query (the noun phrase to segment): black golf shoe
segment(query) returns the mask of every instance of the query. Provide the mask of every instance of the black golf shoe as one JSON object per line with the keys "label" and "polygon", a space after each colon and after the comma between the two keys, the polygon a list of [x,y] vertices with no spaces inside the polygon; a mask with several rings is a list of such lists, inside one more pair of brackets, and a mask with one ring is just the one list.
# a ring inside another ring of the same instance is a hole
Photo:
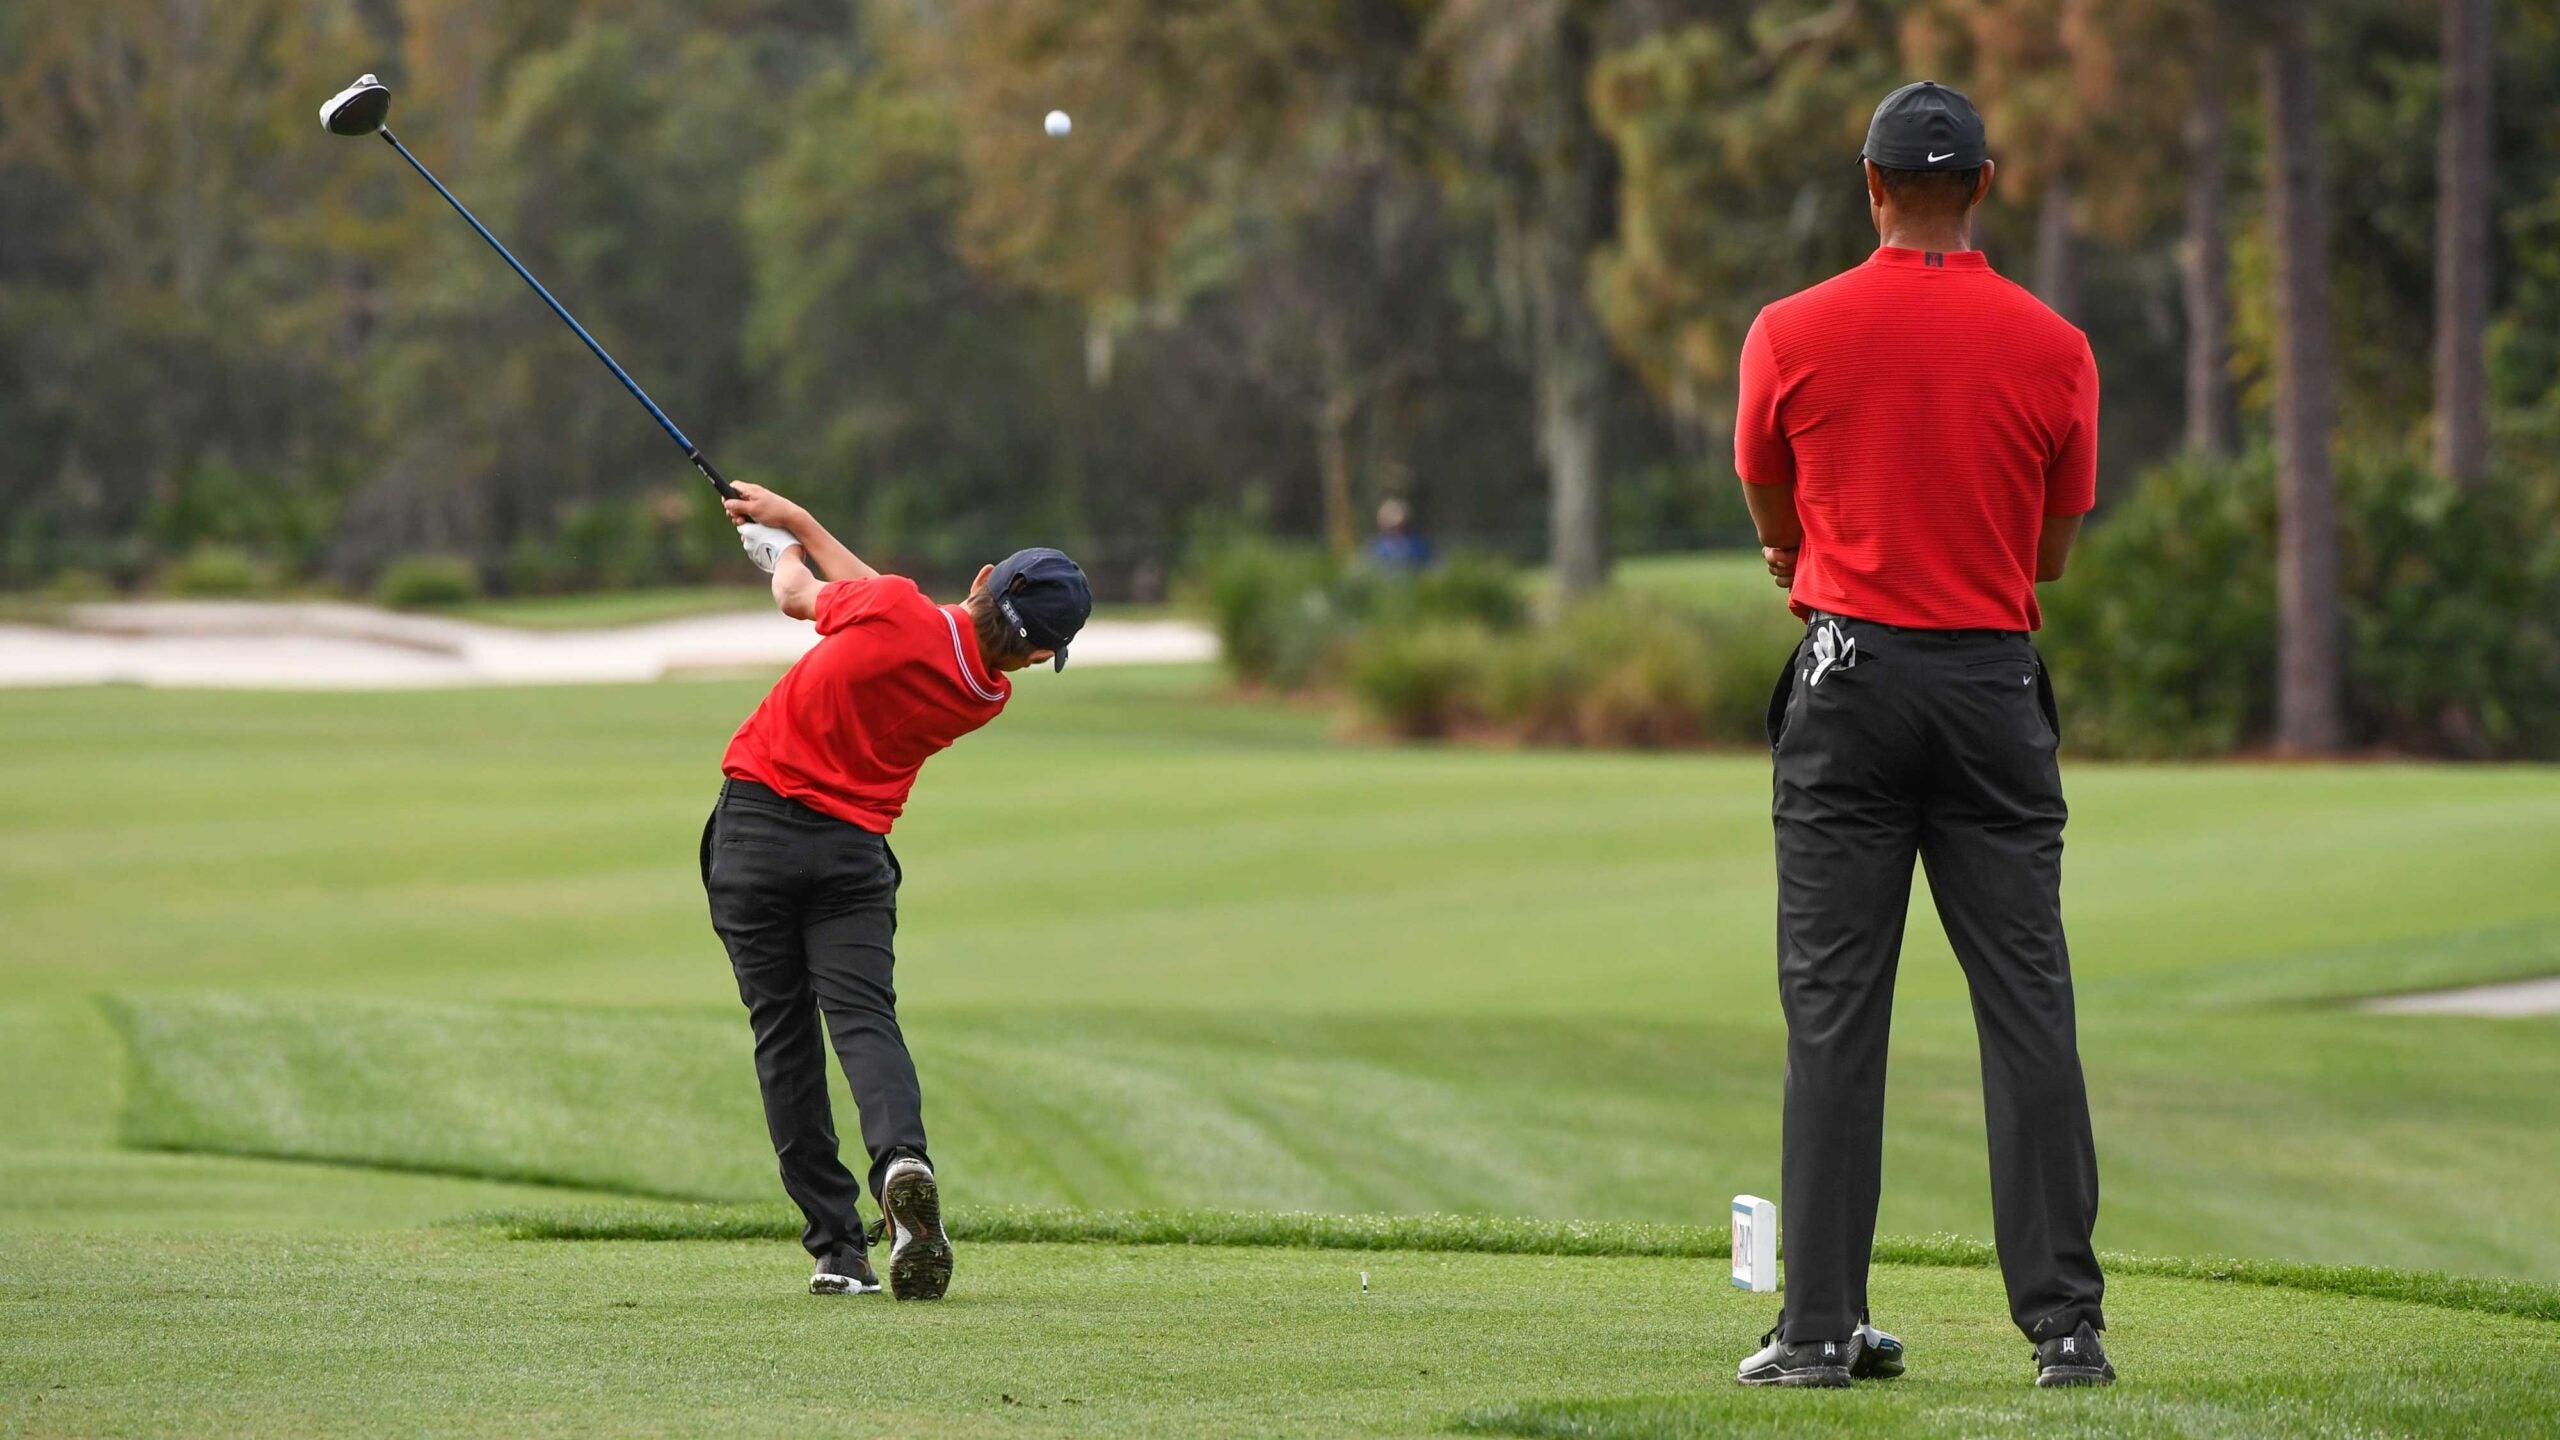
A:
{"label": "black golf shoe", "polygon": [[1763,1336],[1763,1347],[1740,1363],[1735,1377],[1740,1384],[1824,1388],[1844,1388],[1850,1385],[1857,1340],[1791,1343],[1778,1339],[1775,1329]]}
{"label": "black golf shoe", "polygon": [[897,1300],[930,1300],[944,1297],[953,1271],[952,1249],[942,1223],[936,1182],[929,1166],[920,1160],[903,1156],[891,1163],[884,1177],[880,1196],[884,1227],[890,1239],[889,1292]]}
{"label": "black golf shoe", "polygon": [[2096,1331],[2084,1321],[2072,1334],[2038,1344],[2035,1352],[2038,1369],[2036,1385],[2043,1388],[2112,1384],[2116,1378],[2116,1372],[2104,1352]]}
{"label": "black golf shoe", "polygon": [[868,1294],[878,1293],[882,1287],[864,1248],[834,1253],[819,1261],[809,1283],[810,1293],[820,1295]]}

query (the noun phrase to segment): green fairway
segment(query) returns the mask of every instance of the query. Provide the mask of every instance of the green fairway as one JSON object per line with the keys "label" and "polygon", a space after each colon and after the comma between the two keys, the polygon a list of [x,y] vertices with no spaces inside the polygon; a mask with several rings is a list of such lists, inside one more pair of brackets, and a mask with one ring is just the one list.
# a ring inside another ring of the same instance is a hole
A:
{"label": "green fairway", "polygon": [[[926,1433],[1008,1426],[1157,1433],[1482,1427],[1516,1433],[1732,1433],[1787,1415],[1721,1380],[1775,1306],[1728,1296],[1716,1261],[1437,1256],[1389,1262],[1455,1276],[1410,1337],[1434,1375],[1354,1377],[1381,1305],[1219,1347],[1215,1373],[1145,1358],[1302,1302],[1280,1277],[1349,1271],[1316,1253],[972,1247],[961,1300],[926,1319],[915,1386],[874,1404],[872,1351],[753,1404],[744,1392],[807,1318],[792,1245],[508,1242],[417,1225],[490,1210],[546,1212],[656,1198],[759,1206],[748,1234],[780,1230],[741,1018],[692,870],[721,747],[760,687],[720,684],[312,697],[91,690],[0,694],[0,1173],[0,1280],[68,1318],[0,1375],[0,1429],[771,1429],[881,1412]],[[1766,758],[1373,748],[1335,743],[1326,715],[1223,701],[1202,670],[1030,676],[1012,714],[929,769],[896,842],[906,868],[899,985],[953,1206],[1184,1207],[1715,1223],[1736,1190],[1775,1190],[1782,1035],[1774,998]],[[2075,766],[2067,889],[2112,1248],[2560,1278],[2559,1022],[2366,1016],[2332,1003],[2363,992],[2560,971],[2560,771],[2528,768]],[[2113,1317],[2130,1365],[2217,1356],[2214,1336],[2282,1311],[2312,1326],[2402,1325],[2391,1362],[2297,1384],[2280,1358],[2126,1386],[2070,1423],[2170,1433],[2280,1429],[2495,1430],[2515,1400],[2495,1347],[2551,1369],[2550,1324],[2283,1290],[2214,1297],[2167,1277],[2125,1280]],[[1970,1009],[1922,897],[1899,987],[1883,1229],[1985,1237],[1990,1226]],[[1892,1269],[1877,1281],[1878,1318],[1944,1364],[1893,1394],[1799,1412],[1850,1426],[1972,1434],[2037,1415],[1989,1272]],[[444,1408],[333,1422],[330,1397],[407,1395],[353,1324],[428,1347]],[[348,1280],[374,1260],[435,1277],[390,1295]],[[134,1292],[121,1272],[176,1256],[185,1286]],[[618,1349],[581,1350],[581,1326],[628,1326]],[[147,1369],[179,1381],[135,1399]]]}
{"label": "green fairway", "polygon": [[[1676,1260],[1118,1246],[966,1245],[967,1284],[936,1308],[796,1294],[799,1271],[779,1245],[595,1243],[564,1246],[409,1232],[306,1242],[261,1238],[182,1241],[153,1247],[168,1284],[99,1288],[134,1257],[116,1241],[0,1241],[0,1325],[25,1338],[0,1365],[0,1428],[16,1433],[772,1434],[844,1429],[867,1434],[1341,1435],[1442,1433],[1460,1420],[1529,1434],[1879,1433],[1968,1436],[2028,1424],[2062,1433],[2516,1433],[2560,1377],[2560,1325],[2355,1298],[2136,1277],[2112,1296],[2122,1364],[2143,1380],[2108,1393],[2034,1392],[2026,1347],[2003,1322],[1997,1278],[1982,1270],[1892,1270],[1882,1277],[1915,1335],[1911,1376],[1839,1396],[1739,1391],[1725,1376],[1768,1323],[1773,1300],[1730,1291],[1716,1265]],[[2216,1335],[2282,1332],[2287,1344],[2230,1354]],[[1558,1415],[1593,1416],[1605,1431],[1558,1428]]]}

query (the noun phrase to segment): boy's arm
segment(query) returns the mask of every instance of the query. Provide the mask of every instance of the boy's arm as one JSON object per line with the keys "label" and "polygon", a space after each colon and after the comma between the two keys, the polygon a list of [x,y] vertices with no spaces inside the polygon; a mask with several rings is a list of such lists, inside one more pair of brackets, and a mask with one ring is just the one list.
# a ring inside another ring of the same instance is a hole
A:
{"label": "boy's arm", "polygon": [[824,582],[812,573],[806,561],[803,547],[795,546],[785,550],[775,564],[771,584],[772,593],[780,611],[794,619],[806,621],[814,619],[818,596]]}
{"label": "boy's arm", "polygon": [[[788,531],[806,553],[806,559],[828,578],[838,580],[875,578],[879,573],[856,556],[798,504],[766,488],[746,482],[732,482],[739,496],[722,502],[733,524],[760,523]],[[784,569],[778,564],[775,571],[776,596],[780,600]]]}

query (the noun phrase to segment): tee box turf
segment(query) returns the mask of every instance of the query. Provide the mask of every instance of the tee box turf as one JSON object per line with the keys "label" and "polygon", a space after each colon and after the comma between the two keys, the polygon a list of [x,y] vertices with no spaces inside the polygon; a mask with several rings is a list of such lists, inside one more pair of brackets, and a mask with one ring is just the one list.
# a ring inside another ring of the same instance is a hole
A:
{"label": "tee box turf", "polygon": [[1778,1290],[1777,1249],[1777,1215],[1774,1203],[1748,1194],[1735,1196],[1732,1204],[1731,1281],[1733,1287],[1757,1293],[1769,1293]]}

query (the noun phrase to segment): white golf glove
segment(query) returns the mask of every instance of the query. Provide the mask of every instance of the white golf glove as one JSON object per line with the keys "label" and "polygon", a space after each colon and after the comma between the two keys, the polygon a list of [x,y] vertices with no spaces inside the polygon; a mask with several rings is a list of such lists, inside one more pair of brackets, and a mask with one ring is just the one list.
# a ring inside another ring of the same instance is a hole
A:
{"label": "white golf glove", "polygon": [[775,570],[785,551],[801,544],[789,531],[757,523],[749,523],[738,527],[738,533],[746,553],[759,569],[768,573]]}

